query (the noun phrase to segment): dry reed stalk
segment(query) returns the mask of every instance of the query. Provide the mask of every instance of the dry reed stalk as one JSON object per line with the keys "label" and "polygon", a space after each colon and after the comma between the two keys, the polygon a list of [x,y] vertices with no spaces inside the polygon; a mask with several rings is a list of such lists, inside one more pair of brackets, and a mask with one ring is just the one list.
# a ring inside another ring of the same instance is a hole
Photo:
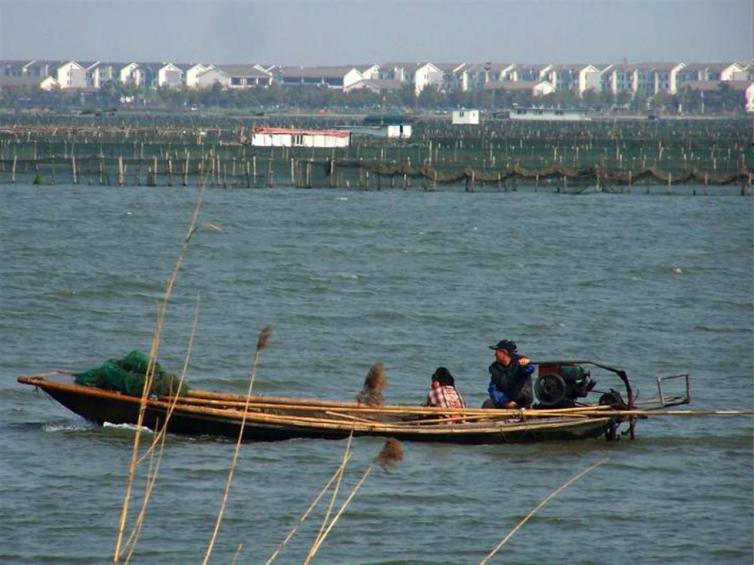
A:
{"label": "dry reed stalk", "polygon": [[332,483],[336,480],[340,481],[347,464],[351,457],[351,440],[354,434],[350,434],[342,462],[332,475],[306,510],[299,518],[284,540],[277,546],[275,550],[267,560],[264,565],[268,565],[274,561],[293,536],[317,505],[329,488]]}
{"label": "dry reed stalk", "polygon": [[255,351],[249,377],[249,385],[247,393],[247,400],[244,410],[238,437],[234,451],[225,487],[222,503],[219,511],[217,517],[213,532],[203,561],[203,565],[207,564],[211,555],[222,520],[227,503],[231,486],[233,479],[245,427],[255,375],[260,356],[262,350],[268,346],[270,336],[272,330],[269,325],[260,332]]}
{"label": "dry reed stalk", "polygon": [[362,389],[357,396],[357,401],[359,405],[376,406],[384,406],[384,397],[383,393],[386,386],[386,375],[383,363],[375,363],[369,370]]}
{"label": "dry reed stalk", "polygon": [[[319,530],[315,539],[315,543],[321,537],[330,517],[334,505],[338,495],[342,479],[345,473],[345,465],[341,463],[340,472],[337,478],[329,504]],[[349,454],[353,436],[353,432],[351,432],[348,439],[346,450],[344,453],[344,460]]]}
{"label": "dry reed stalk", "polygon": [[[145,518],[146,512],[160,468],[166,435],[162,434],[156,456],[150,456],[150,463],[147,475],[147,482],[143,502],[132,531],[124,547],[124,552],[126,552],[125,563],[128,564],[133,556],[143,524]],[[154,449],[149,452],[154,455]]]}
{"label": "dry reed stalk", "polygon": [[187,252],[190,241],[197,228],[199,212],[201,208],[204,192],[203,185],[199,190],[191,221],[173,270],[168,280],[162,300],[158,308],[155,330],[150,346],[149,355],[150,360],[146,371],[144,387],[141,398],[128,473],[127,484],[121,511],[118,533],[114,550],[113,563],[119,563],[133,485],[138,465],[138,459],[141,431],[146,410],[146,403],[153,379],[156,361],[159,349],[168,303]]}
{"label": "dry reed stalk", "polygon": [[[151,445],[142,456],[137,464],[141,463],[146,456],[150,457],[159,444],[156,471],[148,474],[142,505],[129,538],[124,546],[127,552],[126,563],[130,561],[138,540],[152,492],[156,481],[160,466],[166,437],[167,427],[179,397],[175,395],[168,409],[163,424],[155,435]],[[178,391],[183,386],[190,361],[198,325],[200,297],[197,293],[193,322],[187,350],[178,385]]]}
{"label": "dry reed stalk", "polygon": [[[177,388],[180,391],[184,383],[190,361],[198,325],[200,298],[198,293],[197,295],[191,332],[186,353]],[[163,426],[156,433],[151,445],[139,460],[138,465],[161,440],[161,436],[164,436],[167,432],[167,427],[177,404],[182,397],[176,395],[171,397],[165,417]]]}
{"label": "dry reed stalk", "polygon": [[607,463],[609,459],[605,458],[574,476],[548,495],[521,520],[501,541],[480,563],[480,565],[485,565],[511,538],[531,517],[551,499],[564,490],[569,486],[597,467]]}
{"label": "dry reed stalk", "polygon": [[304,561],[304,565],[308,565],[320,548],[340,517],[364,483],[376,465],[378,465],[386,469],[394,467],[403,459],[403,451],[400,442],[393,438],[389,438],[373,462],[367,469],[364,474],[351,491],[346,499],[339,509],[335,516],[322,534],[314,543],[310,549]]}
{"label": "dry reed stalk", "polygon": [[231,562],[231,565],[235,565],[240,555],[241,551],[243,547],[243,543],[239,544],[233,558]]}

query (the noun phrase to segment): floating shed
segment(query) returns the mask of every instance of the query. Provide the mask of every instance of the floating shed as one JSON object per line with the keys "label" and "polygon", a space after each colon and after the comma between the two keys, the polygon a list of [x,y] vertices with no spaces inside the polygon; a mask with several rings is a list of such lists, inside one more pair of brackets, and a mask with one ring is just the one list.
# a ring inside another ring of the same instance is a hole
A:
{"label": "floating shed", "polygon": [[251,145],[263,147],[304,147],[327,148],[348,147],[350,143],[350,132],[341,130],[315,130],[293,129],[260,127],[252,130]]}
{"label": "floating shed", "polygon": [[353,135],[360,135],[391,139],[409,139],[412,134],[412,125],[402,123],[400,124],[369,125],[349,127],[349,129]]}
{"label": "floating shed", "polygon": [[473,110],[456,110],[452,112],[451,123],[455,125],[477,125],[480,123],[479,118],[479,110],[471,109]]}
{"label": "floating shed", "polygon": [[515,108],[509,111],[507,117],[512,120],[531,121],[589,121],[591,119],[586,111],[576,110],[556,109],[534,108],[521,108]]}

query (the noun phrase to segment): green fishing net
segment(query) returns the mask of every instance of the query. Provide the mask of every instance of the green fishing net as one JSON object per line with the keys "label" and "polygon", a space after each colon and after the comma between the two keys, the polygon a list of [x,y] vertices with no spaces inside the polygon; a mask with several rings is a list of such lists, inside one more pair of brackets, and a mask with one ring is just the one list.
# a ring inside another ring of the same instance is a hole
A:
{"label": "green fishing net", "polygon": [[[149,360],[149,356],[142,352],[134,350],[121,359],[112,359],[105,361],[102,365],[74,375],[76,384],[96,387],[106,390],[117,391],[130,396],[142,396]],[[148,396],[186,395],[188,388],[184,383],[179,389],[179,377],[166,372],[159,363],[155,363],[153,380]]]}

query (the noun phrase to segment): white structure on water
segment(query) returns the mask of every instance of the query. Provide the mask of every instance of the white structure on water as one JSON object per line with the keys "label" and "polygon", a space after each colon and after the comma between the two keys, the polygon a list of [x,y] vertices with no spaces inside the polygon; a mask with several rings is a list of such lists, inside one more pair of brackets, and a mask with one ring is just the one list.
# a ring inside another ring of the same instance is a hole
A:
{"label": "white structure on water", "polygon": [[527,92],[536,97],[546,96],[555,92],[555,88],[547,81],[517,81],[505,80],[503,81],[492,81],[485,84],[483,88],[485,91],[498,92]]}
{"label": "white structure on water", "polygon": [[471,110],[455,110],[452,112],[451,123],[455,125],[479,125],[479,110],[473,109]]}
{"label": "white structure on water", "polygon": [[350,127],[349,130],[352,134],[391,139],[407,139],[411,138],[412,132],[412,128],[411,124],[401,123],[399,124],[370,125]]}
{"label": "white structure on water", "polygon": [[508,118],[512,120],[531,121],[589,121],[590,119],[586,111],[557,109],[531,108],[515,108],[509,112]]}
{"label": "white structure on water", "polygon": [[251,146],[270,147],[300,147],[329,148],[348,147],[350,143],[350,132],[342,130],[311,130],[261,127],[253,129],[251,140]]}

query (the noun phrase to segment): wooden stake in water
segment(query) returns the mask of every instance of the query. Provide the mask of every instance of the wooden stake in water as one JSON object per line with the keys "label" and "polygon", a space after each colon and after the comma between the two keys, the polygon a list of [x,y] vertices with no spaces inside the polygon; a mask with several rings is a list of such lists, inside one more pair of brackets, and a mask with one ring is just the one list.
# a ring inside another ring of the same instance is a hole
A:
{"label": "wooden stake in water", "polygon": [[252,154],[252,168],[253,180],[254,186],[257,186],[258,181],[257,178],[257,167],[256,154]]}
{"label": "wooden stake in water", "polygon": [[125,173],[123,159],[122,154],[118,159],[118,182],[119,186],[124,186],[125,184]]}

